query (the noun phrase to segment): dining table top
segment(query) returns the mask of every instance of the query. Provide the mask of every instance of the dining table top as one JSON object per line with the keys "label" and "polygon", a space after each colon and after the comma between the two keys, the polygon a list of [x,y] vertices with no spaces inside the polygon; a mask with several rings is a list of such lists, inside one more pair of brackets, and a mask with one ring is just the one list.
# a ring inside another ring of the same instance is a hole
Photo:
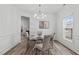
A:
{"label": "dining table top", "polygon": [[30,40],[37,40],[42,39],[43,41],[44,37],[45,36],[34,36],[30,37]]}

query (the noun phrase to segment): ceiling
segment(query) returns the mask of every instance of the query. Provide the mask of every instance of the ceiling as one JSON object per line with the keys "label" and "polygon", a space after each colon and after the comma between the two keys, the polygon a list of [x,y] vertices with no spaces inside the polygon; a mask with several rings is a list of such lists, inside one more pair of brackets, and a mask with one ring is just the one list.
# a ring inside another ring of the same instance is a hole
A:
{"label": "ceiling", "polygon": [[[61,4],[41,4],[41,8],[40,6],[41,12],[48,14],[56,13],[57,12],[62,9],[63,5]],[[39,10],[39,4],[17,4],[15,5],[17,8],[21,8],[20,9],[25,11],[29,13],[32,13],[33,14],[38,12]]]}

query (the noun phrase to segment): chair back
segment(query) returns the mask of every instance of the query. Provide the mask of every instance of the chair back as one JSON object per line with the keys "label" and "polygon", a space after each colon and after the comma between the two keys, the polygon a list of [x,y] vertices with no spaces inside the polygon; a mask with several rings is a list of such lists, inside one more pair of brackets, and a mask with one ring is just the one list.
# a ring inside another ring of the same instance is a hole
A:
{"label": "chair back", "polygon": [[42,36],[42,31],[38,31],[37,34],[38,36]]}
{"label": "chair back", "polygon": [[50,43],[53,48],[54,42],[55,34],[54,32],[52,36],[51,34]]}
{"label": "chair back", "polygon": [[54,34],[49,36],[51,36],[50,41],[54,41],[53,40],[55,37],[55,33],[52,33]]}
{"label": "chair back", "polygon": [[49,35],[45,35],[44,38],[43,45],[43,49],[44,51],[49,49],[50,47],[51,49],[50,42],[50,36]]}

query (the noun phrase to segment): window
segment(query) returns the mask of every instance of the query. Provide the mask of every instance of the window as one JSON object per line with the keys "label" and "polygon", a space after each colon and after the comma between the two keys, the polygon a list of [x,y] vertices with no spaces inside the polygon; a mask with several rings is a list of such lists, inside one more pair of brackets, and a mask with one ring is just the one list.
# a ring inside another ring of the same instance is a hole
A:
{"label": "window", "polygon": [[64,38],[67,39],[71,40],[72,39],[73,27],[73,16],[66,16],[65,18],[64,16],[63,26],[64,24],[63,29],[64,33],[63,31],[64,34]]}

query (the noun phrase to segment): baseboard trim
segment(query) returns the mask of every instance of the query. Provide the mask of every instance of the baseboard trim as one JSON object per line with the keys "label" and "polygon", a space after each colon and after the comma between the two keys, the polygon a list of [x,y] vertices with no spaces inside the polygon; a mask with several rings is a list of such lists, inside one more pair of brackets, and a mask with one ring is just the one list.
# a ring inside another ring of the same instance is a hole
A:
{"label": "baseboard trim", "polygon": [[53,40],[59,42],[61,44],[66,48],[75,53],[75,55],[79,55],[78,54],[66,46],[57,40]]}
{"label": "baseboard trim", "polygon": [[6,55],[16,47],[21,43],[19,43],[17,44],[9,50],[2,55]]}

